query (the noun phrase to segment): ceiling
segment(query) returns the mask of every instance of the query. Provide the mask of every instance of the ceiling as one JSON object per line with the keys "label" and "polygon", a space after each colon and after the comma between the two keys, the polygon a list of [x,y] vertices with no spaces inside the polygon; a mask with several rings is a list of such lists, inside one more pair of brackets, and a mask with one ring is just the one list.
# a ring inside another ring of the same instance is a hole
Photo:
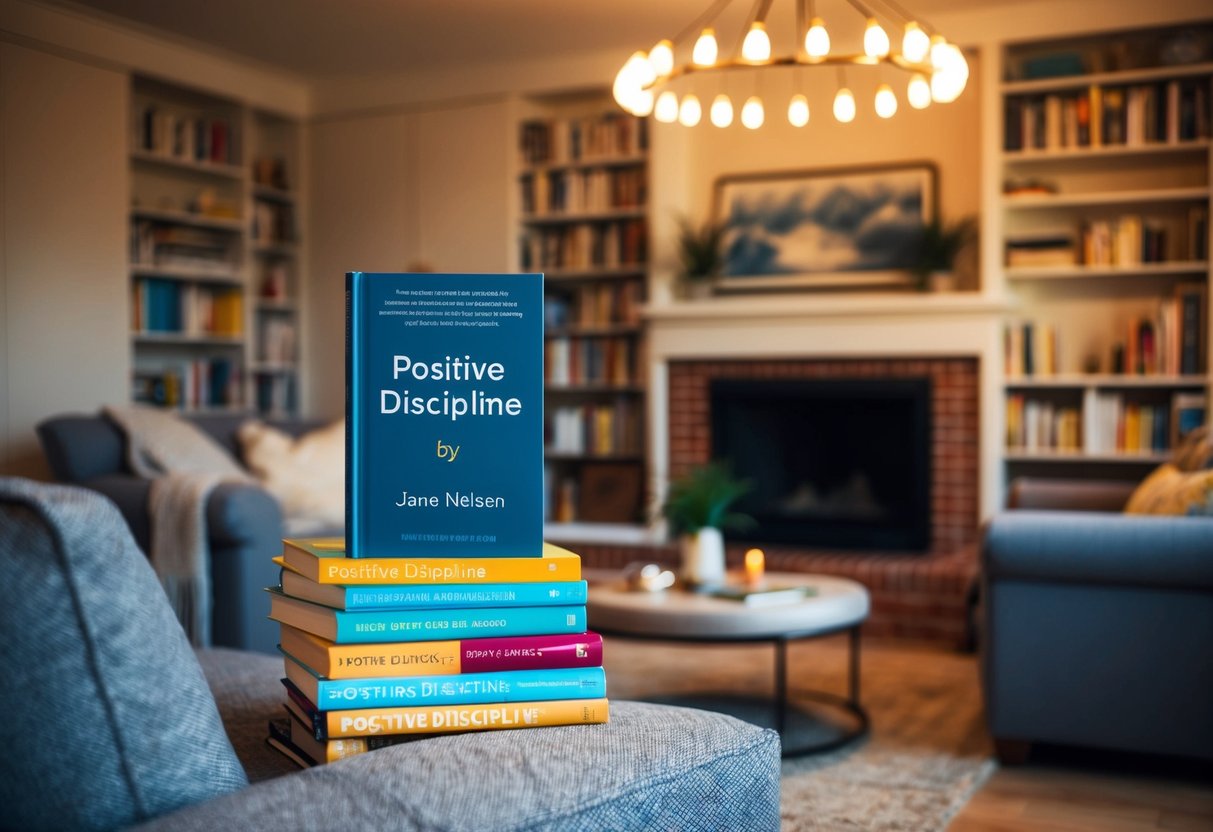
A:
{"label": "ceiling", "polygon": [[[711,5],[707,0],[336,0],[50,0],[55,5],[101,15],[262,63],[310,80],[399,74],[476,63],[507,62],[615,49],[624,55],[663,36],[674,36]],[[901,4],[926,17],[977,6],[1001,6],[1014,0],[912,0]],[[750,0],[734,0],[727,13],[740,17],[751,8]],[[841,0],[818,0],[823,16],[837,3],[842,14]]]}

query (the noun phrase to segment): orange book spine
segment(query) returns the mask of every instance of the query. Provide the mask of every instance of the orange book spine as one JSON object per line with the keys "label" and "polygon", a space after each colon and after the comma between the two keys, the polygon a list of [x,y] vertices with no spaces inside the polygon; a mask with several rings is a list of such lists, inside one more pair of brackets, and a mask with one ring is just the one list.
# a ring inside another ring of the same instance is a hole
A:
{"label": "orange book spine", "polygon": [[319,740],[328,740],[383,735],[446,733],[584,724],[600,724],[608,721],[608,699],[580,699],[543,702],[426,707],[407,707],[316,712],[314,725]]}

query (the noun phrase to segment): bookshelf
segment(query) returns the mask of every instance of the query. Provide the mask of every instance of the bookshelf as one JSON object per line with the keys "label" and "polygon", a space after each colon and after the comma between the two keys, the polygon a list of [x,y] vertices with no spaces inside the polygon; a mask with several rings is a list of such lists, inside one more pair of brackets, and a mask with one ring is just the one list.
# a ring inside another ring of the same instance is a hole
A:
{"label": "bookshelf", "polygon": [[[266,415],[288,415],[296,411],[296,353],[299,279],[294,263],[271,279],[268,264],[294,258],[299,232],[277,233],[291,225],[280,210],[267,212],[263,205],[295,207],[295,192],[278,184],[300,167],[298,124],[250,108],[241,103],[136,74],[131,80],[130,221],[129,273],[131,290],[132,401],[198,412],[235,412],[256,410]],[[263,394],[265,366],[272,366],[271,382],[289,393]],[[277,250],[289,241],[290,254]]]}
{"label": "bookshelf", "polygon": [[1000,108],[1004,117],[993,141],[1003,191],[998,201],[1002,281],[1019,306],[1004,335],[1004,476],[1140,478],[1165,459],[1182,434],[1209,419],[1211,385],[1209,220],[1211,207],[1213,64],[1206,59],[1213,44],[1213,22],[1007,45],[1001,49]]}
{"label": "bookshelf", "polygon": [[587,524],[633,524],[643,521],[646,476],[644,334],[640,313],[646,297],[648,250],[648,212],[647,125],[621,113],[605,97],[591,96],[538,102],[519,126],[520,269],[545,273],[545,522],[569,529]]}

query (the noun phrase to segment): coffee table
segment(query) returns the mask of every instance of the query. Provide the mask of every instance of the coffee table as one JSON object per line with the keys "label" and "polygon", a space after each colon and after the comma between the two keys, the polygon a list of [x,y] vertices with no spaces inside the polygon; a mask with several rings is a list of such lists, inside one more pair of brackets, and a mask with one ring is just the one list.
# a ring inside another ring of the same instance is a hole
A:
{"label": "coffee table", "polygon": [[867,590],[858,582],[829,576],[789,573],[767,573],[766,582],[772,586],[807,586],[815,592],[801,601],[763,608],[699,593],[677,590],[657,592],[630,591],[622,582],[590,585],[587,608],[589,626],[598,633],[634,639],[699,643],[737,643],[770,642],[775,646],[774,728],[787,740],[790,714],[787,666],[788,643],[846,632],[849,636],[848,695],[844,697],[823,691],[798,692],[798,697],[827,705],[827,709],[845,714],[851,725],[839,727],[826,739],[783,748],[786,758],[835,749],[867,734],[870,719],[860,703],[860,627],[869,614],[870,604]]}

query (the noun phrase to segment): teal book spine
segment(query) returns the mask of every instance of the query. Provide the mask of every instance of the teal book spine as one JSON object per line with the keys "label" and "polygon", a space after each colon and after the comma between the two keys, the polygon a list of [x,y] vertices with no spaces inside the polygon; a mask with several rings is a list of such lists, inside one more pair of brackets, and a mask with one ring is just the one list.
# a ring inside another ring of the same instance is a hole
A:
{"label": "teal book spine", "polygon": [[419,586],[399,585],[373,586],[350,586],[346,588],[346,611],[408,609],[437,609],[497,607],[565,606],[586,604],[588,588],[586,581],[565,581],[559,582]]}
{"label": "teal book spine", "polygon": [[540,557],[542,553],[543,435],[543,275],[537,274],[383,274],[352,272],[347,274],[346,352],[346,544],[348,557],[417,557],[440,558]]}
{"label": "teal book spine", "polygon": [[508,671],[444,676],[346,680],[317,680],[318,699],[316,703],[320,710],[336,710],[362,708],[496,703],[599,698],[605,697],[606,682],[603,668],[588,668]]}
{"label": "teal book spine", "polygon": [[436,610],[365,611],[355,612],[336,611],[336,644],[375,643],[402,641],[424,641],[511,636],[580,633],[586,630],[585,606],[555,606],[551,607]]}

